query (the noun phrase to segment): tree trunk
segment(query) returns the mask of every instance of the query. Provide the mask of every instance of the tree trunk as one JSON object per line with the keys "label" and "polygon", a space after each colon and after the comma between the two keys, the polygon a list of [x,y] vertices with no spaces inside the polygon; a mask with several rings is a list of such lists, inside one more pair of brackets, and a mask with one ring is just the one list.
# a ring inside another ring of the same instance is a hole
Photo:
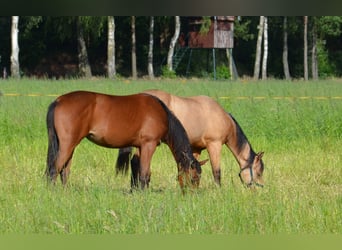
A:
{"label": "tree trunk", "polygon": [[308,79],[308,48],[307,33],[308,17],[309,16],[304,16],[304,80],[307,81]]}
{"label": "tree trunk", "polygon": [[108,37],[107,56],[107,73],[108,77],[112,79],[115,78],[116,74],[115,55],[115,21],[114,16],[108,16]]}
{"label": "tree trunk", "polygon": [[81,21],[80,22],[80,18],[77,18],[77,31],[78,47],[78,51],[79,69],[79,73],[81,77],[84,77],[89,78],[92,76],[91,72],[91,68],[89,63],[86,45],[84,37],[84,33]]}
{"label": "tree trunk", "polygon": [[15,78],[20,78],[20,73],[19,56],[19,52],[18,35],[19,31],[18,28],[19,20],[19,16],[12,16],[11,38],[11,76]]}
{"label": "tree trunk", "polygon": [[268,50],[268,19],[266,16],[264,19],[264,48],[263,53],[262,70],[262,80],[266,80],[267,78],[267,68]]}
{"label": "tree trunk", "polygon": [[291,77],[289,69],[288,56],[288,40],[287,23],[287,18],[285,15],[283,22],[283,57],[282,55],[283,62],[283,66],[285,78],[287,80],[291,80]]}
{"label": "tree trunk", "polygon": [[181,23],[180,25],[180,18],[179,16],[175,16],[175,31],[170,43],[167,60],[167,66],[169,71],[173,71],[173,62],[172,64],[173,59],[174,49],[177,41],[179,37]]}
{"label": "tree trunk", "polygon": [[233,80],[235,78],[234,75],[233,66],[233,62],[232,49],[230,48],[226,48],[226,55],[228,62],[228,68],[230,75],[230,80]]}
{"label": "tree trunk", "polygon": [[135,16],[132,16],[131,19],[131,36],[132,42],[131,55],[132,71],[132,75],[133,79],[136,79],[137,77],[137,70],[136,53],[136,42],[135,25]]}
{"label": "tree trunk", "polygon": [[153,48],[154,38],[153,34],[154,30],[154,18],[152,15],[150,18],[150,25],[149,32],[150,34],[149,39],[149,43],[148,60],[148,74],[150,79],[154,79],[153,61]]}
{"label": "tree trunk", "polygon": [[255,62],[254,69],[254,77],[253,75],[254,80],[259,80],[260,68],[261,49],[262,40],[264,25],[264,16],[260,16],[260,19],[258,29],[259,29],[257,41],[256,52]]}
{"label": "tree trunk", "polygon": [[312,33],[312,61],[312,77],[314,80],[318,80],[318,66],[317,49],[317,35],[316,28],[314,25]]}

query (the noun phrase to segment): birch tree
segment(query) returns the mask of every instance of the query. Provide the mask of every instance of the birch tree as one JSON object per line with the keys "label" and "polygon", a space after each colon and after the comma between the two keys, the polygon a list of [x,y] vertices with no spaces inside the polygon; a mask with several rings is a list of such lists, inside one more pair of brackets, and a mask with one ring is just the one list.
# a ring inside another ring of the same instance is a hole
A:
{"label": "birch tree", "polygon": [[259,29],[258,34],[256,49],[256,53],[254,69],[254,80],[258,80],[259,79],[260,71],[260,67],[261,51],[262,39],[263,35],[264,23],[264,16],[260,16],[260,18],[258,28]]}
{"label": "birch tree", "polygon": [[288,54],[288,33],[287,22],[287,18],[286,15],[283,19],[283,55],[282,53],[283,68],[286,81],[291,79],[290,70],[289,72]]}
{"label": "birch tree", "polygon": [[11,33],[11,58],[10,56],[11,62],[11,76],[15,78],[20,78],[20,74],[19,55],[19,50],[18,37],[19,31],[18,27],[19,21],[19,16],[12,16]]}
{"label": "birch tree", "polygon": [[108,77],[112,79],[115,78],[116,74],[115,55],[115,20],[114,16],[108,16],[108,36],[107,55],[107,73]]}
{"label": "birch tree", "polygon": [[137,71],[136,54],[136,42],[135,25],[135,16],[132,16],[131,19],[131,39],[132,43],[131,54],[132,72],[132,76],[134,80],[135,79],[137,78]]}
{"label": "birch tree", "polygon": [[308,16],[304,16],[304,80],[307,81],[308,79],[308,43],[307,39],[308,23]]}
{"label": "birch tree", "polygon": [[233,69],[233,62],[232,49],[228,49],[227,47],[226,51],[226,55],[228,62],[228,68],[230,76],[230,80],[232,80],[236,77],[235,76]]}
{"label": "birch tree", "polygon": [[84,30],[82,24],[81,18],[79,16],[76,21],[77,25],[77,31],[78,51],[78,60],[79,60],[78,64],[79,68],[79,72],[80,76],[88,78],[92,77],[90,65],[89,63],[88,56],[85,39],[84,36]]}
{"label": "birch tree", "polygon": [[153,50],[154,38],[153,34],[154,30],[154,16],[152,16],[150,17],[149,36],[149,43],[148,60],[148,74],[150,78],[150,79],[154,79],[153,61]]}
{"label": "birch tree", "polygon": [[268,50],[268,18],[266,17],[264,17],[264,33],[263,31],[264,38],[263,42],[264,46],[263,53],[262,70],[262,80],[266,80],[267,78],[267,68]]}
{"label": "birch tree", "polygon": [[175,31],[170,43],[167,59],[167,67],[169,71],[173,71],[173,62],[172,64],[173,59],[174,49],[177,41],[179,37],[181,24],[180,23],[180,18],[179,16],[175,16]]}
{"label": "birch tree", "polygon": [[317,51],[317,31],[314,23],[312,30],[312,44],[311,59],[311,63],[312,79],[314,80],[318,80],[318,68]]}

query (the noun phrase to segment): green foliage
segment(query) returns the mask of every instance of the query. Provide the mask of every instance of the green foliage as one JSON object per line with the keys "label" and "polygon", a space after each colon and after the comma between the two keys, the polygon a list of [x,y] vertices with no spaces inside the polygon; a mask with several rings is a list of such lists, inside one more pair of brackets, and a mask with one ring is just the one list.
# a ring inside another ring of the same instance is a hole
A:
{"label": "green foliage", "polygon": [[332,37],[336,37],[340,36],[341,32],[342,17],[336,16],[321,16],[319,17],[312,17],[313,32],[316,32],[318,37],[317,46],[317,51],[319,72],[319,76],[324,78],[333,76],[338,74],[338,69],[335,64],[340,60],[338,57],[339,53],[335,52],[333,57],[329,57],[329,51],[327,47],[327,39]]}
{"label": "green foliage", "polygon": [[293,35],[300,30],[301,30],[303,24],[302,21],[302,17],[299,17],[289,16],[287,20],[288,20],[287,26],[288,32],[291,35]]}
{"label": "green foliage", "polygon": [[241,19],[235,22],[234,31],[234,37],[238,39],[246,40],[247,41],[253,39],[255,35],[252,32],[251,34],[250,28],[251,20],[250,20],[246,18],[241,18]]}
{"label": "green foliage", "polygon": [[162,65],[162,77],[165,78],[170,79],[174,79],[178,76],[176,76],[176,72],[173,70],[169,70],[167,66],[168,65],[164,65],[163,67]]}
{"label": "green foliage", "polygon": [[72,39],[75,37],[76,33],[76,27],[75,23],[76,21],[76,17],[46,17],[44,20],[45,28],[44,32],[49,40],[53,40],[62,42],[62,43]]}
{"label": "green foliage", "polygon": [[100,37],[102,35],[107,24],[106,21],[107,21],[107,17],[105,16],[80,16],[79,18],[84,28],[84,31],[96,37]]}
{"label": "green foliage", "polygon": [[[216,68],[216,78],[219,79],[230,79],[231,76],[230,75],[229,69],[228,69],[227,65],[221,65],[217,67]],[[214,76],[212,72],[212,77]]]}
{"label": "green foliage", "polygon": [[199,32],[200,34],[204,35],[208,33],[211,25],[211,16],[202,16],[202,21],[201,26]]}
{"label": "green foliage", "polygon": [[341,33],[342,16],[322,16],[320,17],[314,17],[314,25],[316,25],[318,32],[319,33],[321,38],[324,38],[326,36],[339,36]]}
{"label": "green foliage", "polygon": [[38,28],[43,19],[43,17],[41,16],[29,16],[27,17],[20,17],[20,23],[24,23],[20,25],[23,27],[22,35],[32,39],[33,37],[30,36],[31,32],[32,29],[37,28]]}
{"label": "green foliage", "polygon": [[321,78],[325,78],[334,76],[336,73],[336,68],[334,64],[329,58],[328,52],[326,48],[325,49],[325,45],[322,40],[319,40],[317,44],[317,51],[318,69],[319,75]]}

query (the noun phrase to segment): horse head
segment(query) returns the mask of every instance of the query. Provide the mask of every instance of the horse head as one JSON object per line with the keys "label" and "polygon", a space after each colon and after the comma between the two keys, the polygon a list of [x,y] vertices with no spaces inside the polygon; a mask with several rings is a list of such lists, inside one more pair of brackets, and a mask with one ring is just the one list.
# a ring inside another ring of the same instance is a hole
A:
{"label": "horse head", "polygon": [[263,176],[264,166],[262,159],[264,152],[260,152],[256,154],[255,155],[253,160],[254,161],[249,164],[241,169],[239,175],[241,182],[245,184],[246,186],[250,188],[254,188],[255,186],[259,187],[263,187],[264,186],[264,182],[262,176]]}
{"label": "horse head", "polygon": [[191,157],[185,153],[183,151],[183,155],[184,161],[182,162],[186,162],[190,163],[185,167],[181,164],[178,165],[178,180],[182,189],[186,187],[194,188],[198,188],[200,181],[202,170],[201,166],[205,164],[208,160],[208,159],[201,161],[200,162],[193,157],[191,153]]}

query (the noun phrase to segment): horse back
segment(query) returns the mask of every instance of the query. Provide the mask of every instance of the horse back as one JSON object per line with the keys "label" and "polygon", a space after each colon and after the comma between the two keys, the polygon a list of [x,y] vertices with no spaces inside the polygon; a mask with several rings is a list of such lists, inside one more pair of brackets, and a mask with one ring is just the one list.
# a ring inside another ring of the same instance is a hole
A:
{"label": "horse back", "polygon": [[[178,119],[184,120],[184,127],[188,128],[196,139],[203,147],[207,147],[207,143],[213,141],[219,141],[224,142],[226,139],[232,124],[224,109],[213,99],[207,96],[201,95],[202,96],[183,97],[178,103],[175,113],[179,112],[181,117],[183,117]],[[186,109],[183,107],[187,107]]]}
{"label": "horse back", "polygon": [[161,90],[148,90],[144,92],[155,96],[162,100],[181,122],[185,129],[189,137],[191,144],[199,148],[206,148],[208,141],[218,141],[225,142],[228,134],[233,124],[224,109],[212,98],[204,95],[188,97],[182,97],[170,94]]}
{"label": "horse back", "polygon": [[152,140],[158,140],[166,134],[167,130],[167,115],[162,107],[154,97],[144,94],[139,94],[123,96],[119,96],[83,91],[76,91],[60,96],[57,100],[58,104],[55,113],[58,117],[59,124],[56,126],[64,130],[66,129],[71,133],[76,134],[75,137],[81,138],[86,137],[95,143],[106,147],[139,146],[145,141]]}

